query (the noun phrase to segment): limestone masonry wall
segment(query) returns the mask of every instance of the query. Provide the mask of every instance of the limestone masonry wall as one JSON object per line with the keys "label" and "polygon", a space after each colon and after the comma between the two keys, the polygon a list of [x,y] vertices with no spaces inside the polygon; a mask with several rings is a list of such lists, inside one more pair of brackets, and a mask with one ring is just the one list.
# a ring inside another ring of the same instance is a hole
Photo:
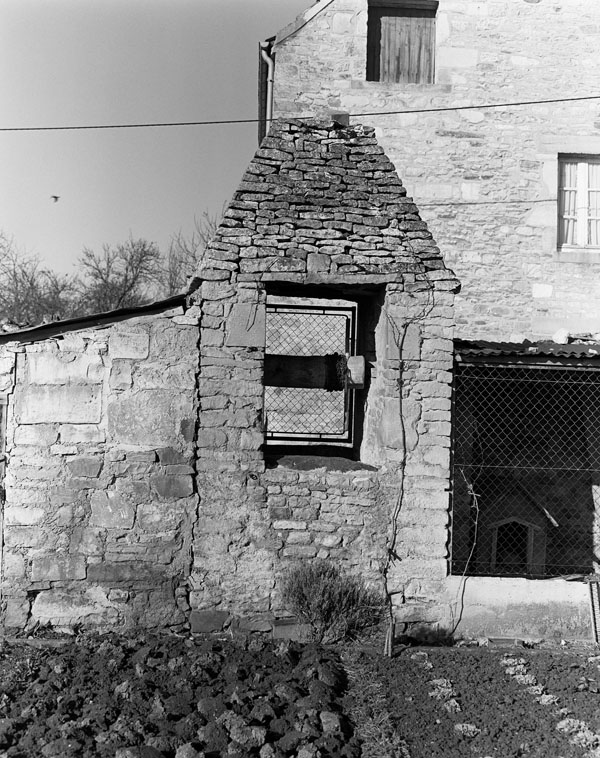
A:
{"label": "limestone masonry wall", "polygon": [[[600,4],[584,0],[557,3],[527,0],[440,0],[436,18],[435,84],[394,84],[366,81],[368,0],[320,0],[295,22],[278,34],[275,46],[274,116],[288,118],[344,111],[352,114],[351,120],[373,124],[379,142],[393,162],[443,252],[446,263],[455,271],[463,286],[456,301],[458,337],[521,341],[549,338],[561,327],[575,333],[600,331],[600,252],[598,248],[568,254],[557,251],[557,216],[558,154],[600,155],[600,120],[597,100],[486,108],[464,106],[584,97],[595,94],[599,71]],[[397,113],[421,109],[443,109],[437,112]]]}
{"label": "limestone masonry wall", "polygon": [[163,313],[129,318],[103,327],[78,329],[36,341],[11,342],[0,347],[0,392],[7,398],[3,524],[2,597],[3,621],[8,628],[50,622],[64,627],[79,624],[164,626],[183,623],[188,606],[185,579],[189,571],[192,524],[196,517],[197,502],[193,474],[198,330],[197,319],[177,307]]}
{"label": "limestone masonry wall", "polygon": [[[199,385],[200,416],[197,465],[201,515],[194,529],[190,600],[193,630],[219,629],[231,616],[241,616],[249,628],[266,628],[286,612],[280,596],[281,573],[296,562],[325,556],[381,589],[385,585],[411,624],[443,622],[448,615],[438,599],[446,558],[453,319],[452,304],[457,281],[444,265],[435,242],[369,127],[346,127],[330,122],[290,122],[275,123],[252,161],[208,249],[198,276],[202,283],[192,298],[202,312]],[[265,441],[263,404],[266,304],[269,296],[358,299],[369,367],[367,386],[360,396],[362,414],[352,462],[327,454],[300,468],[294,455],[281,457],[281,447]],[[399,535],[400,517],[407,525]]]}
{"label": "limestone masonry wall", "polygon": [[[345,127],[330,121],[276,123],[253,159],[204,256],[185,306],[127,317],[118,314],[93,327],[58,325],[0,340],[0,403],[6,411],[2,576],[2,616],[5,627],[27,628],[46,622],[61,626],[191,625],[193,631],[219,630],[230,623],[264,631],[289,614],[281,595],[281,574],[299,561],[327,558],[391,596],[400,621],[411,626],[445,624],[450,616],[443,585],[447,553],[453,300],[458,284],[390,162],[367,126]],[[266,334],[268,298],[356,303],[359,350],[366,362],[365,387],[356,390],[355,437],[343,447],[291,449],[265,437]]]}

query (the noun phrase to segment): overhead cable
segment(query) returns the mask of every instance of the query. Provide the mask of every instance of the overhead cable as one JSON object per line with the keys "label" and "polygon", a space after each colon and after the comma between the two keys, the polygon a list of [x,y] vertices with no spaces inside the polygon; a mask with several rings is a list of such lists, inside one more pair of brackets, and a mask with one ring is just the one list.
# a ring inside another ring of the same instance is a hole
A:
{"label": "overhead cable", "polygon": [[[64,131],[102,129],[128,129],[174,127],[203,126],[237,124],[251,124],[258,123],[261,119],[226,119],[221,120],[186,121],[176,122],[156,122],[125,124],[64,125],[60,126],[40,126],[0,127],[0,132]],[[433,107],[414,109],[404,109],[389,111],[377,111],[361,113],[353,113],[347,114],[354,118],[361,118],[367,116],[381,116],[411,114],[433,113],[455,111],[475,110],[566,103],[596,100],[600,100],[600,95],[588,95],[588,96],[522,101],[453,106]],[[301,120],[314,118],[314,116],[302,116],[294,118]]]}

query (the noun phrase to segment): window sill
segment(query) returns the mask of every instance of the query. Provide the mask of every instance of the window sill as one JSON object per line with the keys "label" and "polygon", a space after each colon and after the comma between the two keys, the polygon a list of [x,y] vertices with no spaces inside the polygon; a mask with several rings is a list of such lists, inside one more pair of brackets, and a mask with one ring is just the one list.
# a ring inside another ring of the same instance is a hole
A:
{"label": "window sill", "polygon": [[298,470],[312,470],[322,468],[332,471],[342,472],[349,471],[378,471],[376,467],[362,462],[339,456],[290,454],[276,455],[272,454],[271,456],[265,455],[266,465],[267,469],[280,467]]}
{"label": "window sill", "polygon": [[600,263],[600,247],[592,246],[587,247],[565,247],[557,249],[557,256],[560,261],[576,263]]}
{"label": "window sill", "polygon": [[387,89],[397,93],[399,89],[409,89],[414,92],[415,88],[426,90],[434,89],[440,93],[445,93],[450,91],[452,87],[448,84],[443,84],[435,82],[421,82],[417,83],[405,82],[394,82],[371,80],[363,80],[351,79],[351,88],[356,89],[370,88],[381,89]]}

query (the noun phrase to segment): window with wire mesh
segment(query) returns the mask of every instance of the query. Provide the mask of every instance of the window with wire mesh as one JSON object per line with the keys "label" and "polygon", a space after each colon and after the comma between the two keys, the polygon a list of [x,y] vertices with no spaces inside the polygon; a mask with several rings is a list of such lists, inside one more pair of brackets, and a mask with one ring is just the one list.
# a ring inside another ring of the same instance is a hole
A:
{"label": "window with wire mesh", "polygon": [[291,304],[271,301],[267,304],[265,377],[265,424],[267,440],[350,443],[352,439],[352,391],[345,386],[346,357],[354,352],[356,325],[356,305],[349,302],[345,305],[301,304],[301,298],[294,298]]}
{"label": "window with wire mesh", "polygon": [[491,366],[460,364],[456,368],[453,419],[453,493],[451,571],[455,574],[506,576],[547,577],[591,573],[600,548],[600,522],[596,514],[600,511],[600,368],[591,369],[531,366]]}

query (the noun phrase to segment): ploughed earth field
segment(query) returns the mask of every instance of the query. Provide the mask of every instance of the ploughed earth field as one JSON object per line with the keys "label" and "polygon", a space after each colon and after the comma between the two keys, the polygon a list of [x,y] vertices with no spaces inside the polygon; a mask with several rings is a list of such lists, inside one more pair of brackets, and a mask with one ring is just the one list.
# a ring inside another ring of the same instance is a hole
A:
{"label": "ploughed earth field", "polygon": [[591,646],[398,646],[392,659],[368,645],[320,646],[258,637],[200,636],[139,633],[130,635],[81,633],[70,637],[44,632],[35,637],[3,639],[0,650],[0,757],[88,758],[206,758],[251,756],[312,758],[331,756],[411,757],[540,758],[600,757],[600,650]]}

